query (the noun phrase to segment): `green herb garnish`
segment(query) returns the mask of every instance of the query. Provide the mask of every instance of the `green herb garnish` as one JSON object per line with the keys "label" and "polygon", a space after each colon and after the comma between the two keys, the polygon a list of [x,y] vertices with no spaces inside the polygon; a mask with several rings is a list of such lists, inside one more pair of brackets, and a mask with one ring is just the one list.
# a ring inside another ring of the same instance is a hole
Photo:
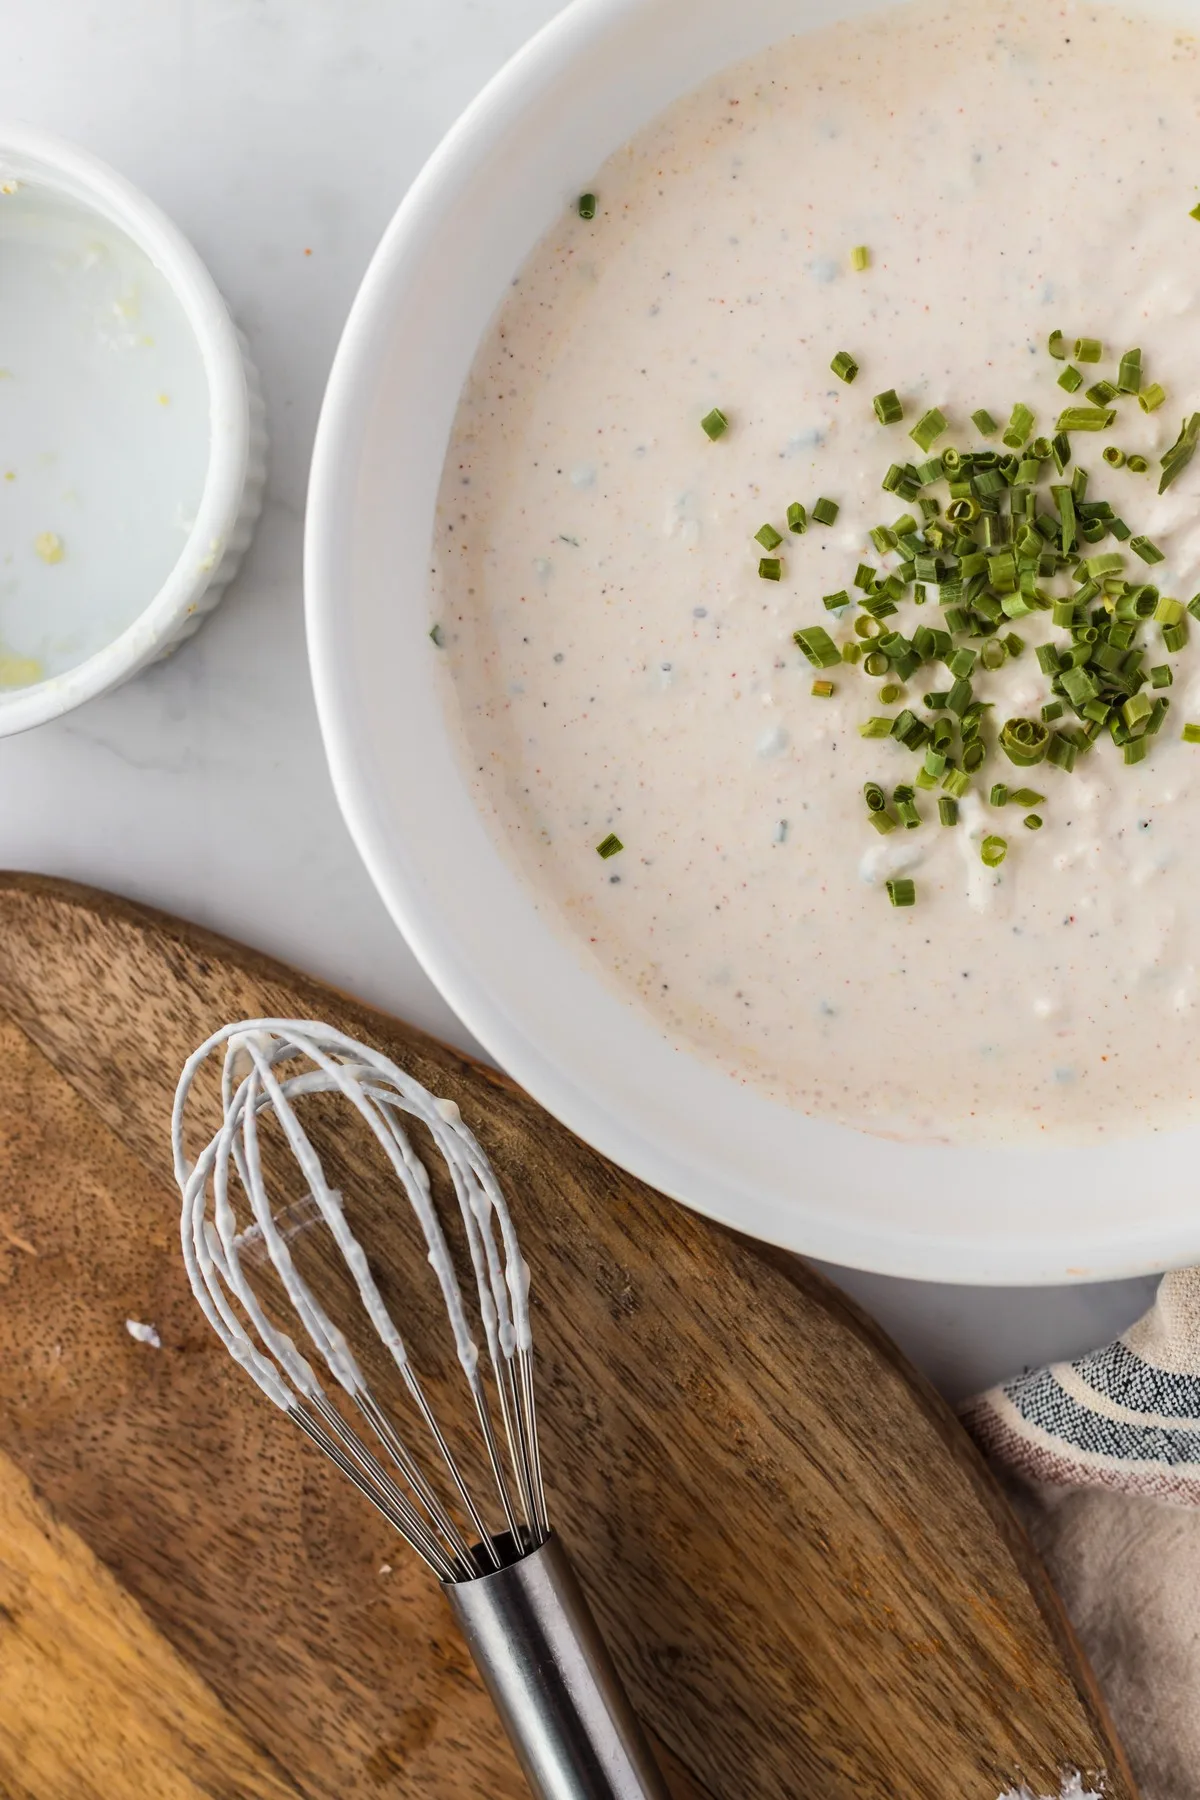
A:
{"label": "green herb garnish", "polygon": [[702,428],[710,440],[714,441],[722,436],[728,428],[728,420],[725,414],[718,408],[714,408],[700,420]]}
{"label": "green herb garnish", "polygon": [[1004,433],[1002,441],[1011,448],[1017,449],[1023,447],[1031,434],[1034,422],[1034,414],[1027,406],[1018,403],[1013,409],[1009,424]]}
{"label": "green herb garnish", "polygon": [[1140,391],[1142,379],[1141,352],[1140,348],[1127,351],[1120,359],[1117,385],[1120,392],[1129,395],[1135,395]]}
{"label": "green herb garnish", "polygon": [[981,859],[986,866],[991,868],[998,867],[1005,859],[1008,847],[1006,839],[995,835],[988,835],[983,838],[980,848]]}
{"label": "green herb garnish", "polygon": [[908,434],[922,451],[928,451],[939,436],[943,434],[947,428],[947,420],[939,409],[933,408],[924,413]]}
{"label": "green herb garnish", "polygon": [[873,404],[876,415],[881,424],[888,425],[899,422],[903,417],[903,407],[895,390],[888,390],[873,397]]}
{"label": "green herb garnish", "polygon": [[886,890],[891,904],[895,907],[911,906],[915,903],[916,893],[914,880],[907,878],[896,878],[886,881]]}
{"label": "green herb garnish", "polygon": [[1105,407],[1089,405],[1065,409],[1060,415],[1056,428],[1059,432],[1084,431],[1096,431],[1108,429],[1115,418],[1115,412]]}
{"label": "green herb garnish", "polygon": [[793,634],[793,640],[815,668],[827,668],[841,663],[842,657],[840,651],[821,625],[796,630]]}
{"label": "green herb garnish", "polygon": [[603,859],[608,859],[620,852],[624,849],[624,845],[616,834],[610,832],[596,847],[598,855]]}
{"label": "green herb garnish", "polygon": [[859,367],[855,359],[847,351],[839,351],[833,358],[830,366],[834,374],[844,382],[848,384],[853,382],[859,371]]}
{"label": "green herb garnish", "polygon": [[588,192],[580,195],[578,201],[578,212],[580,217],[586,220],[591,220],[595,216],[597,204],[596,194]]}
{"label": "green herb garnish", "polygon": [[830,526],[836,522],[840,510],[838,502],[822,497],[817,500],[812,509],[812,517],[814,521],[823,525]]}
{"label": "green herb garnish", "polygon": [[1161,460],[1162,474],[1158,490],[1161,495],[1184,470],[1192,460],[1200,433],[1200,412],[1196,412],[1182,422],[1179,436]]}

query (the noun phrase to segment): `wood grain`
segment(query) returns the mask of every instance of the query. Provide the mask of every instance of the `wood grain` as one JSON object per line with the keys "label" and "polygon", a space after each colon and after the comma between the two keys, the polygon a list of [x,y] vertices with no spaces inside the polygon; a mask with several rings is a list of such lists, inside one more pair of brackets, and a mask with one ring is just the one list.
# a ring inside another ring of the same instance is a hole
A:
{"label": "wood grain", "polygon": [[0,1790],[5,1796],[49,1800],[156,1800],[298,1800],[298,1791],[249,1739],[190,1666],[168,1644],[78,1536],[61,1524],[37,1498],[28,1480],[7,1457],[0,1456]]}
{"label": "wood grain", "polygon": [[[187,1051],[227,1018],[260,1015],[315,1017],[379,1045],[427,1085],[457,1101],[483,1141],[511,1198],[535,1279],[540,1401],[551,1504],[640,1707],[690,1795],[761,1800],[990,1800],[1017,1779],[1054,1793],[1064,1766],[1106,1776],[1111,1800],[1133,1800],[1133,1783],[1054,1596],[993,1482],[950,1414],[873,1324],[798,1261],[751,1246],[672,1205],[581,1145],[503,1078],[413,1031],[204,931],[67,883],[0,876],[0,1004],[20,1027],[0,1039],[0,1265],[8,1275],[0,1317],[0,1416],[9,1450],[304,1795],[352,1800],[385,1795],[517,1797],[522,1788],[435,1587],[230,1365],[195,1309],[180,1274],[166,1135],[173,1079]],[[318,1123],[317,1137],[379,1269],[414,1295],[412,1344],[435,1361],[439,1318],[406,1227],[386,1204],[373,1148]],[[157,1324],[162,1351],[135,1344],[123,1330],[127,1315]]]}

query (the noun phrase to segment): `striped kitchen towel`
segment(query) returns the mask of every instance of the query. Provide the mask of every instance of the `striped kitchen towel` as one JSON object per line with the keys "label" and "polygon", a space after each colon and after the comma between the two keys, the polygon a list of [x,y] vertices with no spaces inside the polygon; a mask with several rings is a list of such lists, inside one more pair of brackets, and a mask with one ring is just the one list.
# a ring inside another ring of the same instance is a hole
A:
{"label": "striped kitchen towel", "polygon": [[1150,1313],[1114,1343],[1083,1357],[1026,1374],[973,1400],[963,1410],[963,1421],[1002,1475],[1007,1476],[1019,1512],[1053,1579],[1091,1661],[1146,1800],[1200,1800],[1200,1395],[1200,1269],[1165,1275]]}
{"label": "striped kitchen towel", "polygon": [[1186,1506],[1200,1506],[1200,1269],[1165,1275],[1152,1310],[1118,1340],[1083,1357],[1025,1374],[977,1398],[964,1409],[964,1422],[989,1457],[1028,1481],[1074,1487],[1102,1486]]}

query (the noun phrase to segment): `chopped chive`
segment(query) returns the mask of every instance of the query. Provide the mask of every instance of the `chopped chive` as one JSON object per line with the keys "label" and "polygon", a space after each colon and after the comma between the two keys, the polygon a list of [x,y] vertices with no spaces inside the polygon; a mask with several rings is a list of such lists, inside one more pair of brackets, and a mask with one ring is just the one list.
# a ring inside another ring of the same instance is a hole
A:
{"label": "chopped chive", "polygon": [[[1124,559],[1121,553],[1116,551],[1110,551],[1093,555],[1085,561],[1084,566],[1090,578],[1095,579],[1120,572],[1124,565]],[[1135,549],[1139,540],[1131,540],[1130,548]]]}
{"label": "chopped chive", "polygon": [[841,654],[825,629],[819,625],[797,630],[793,634],[793,640],[814,667],[826,669],[842,662]]}
{"label": "chopped chive", "polygon": [[782,535],[769,523],[764,523],[754,535],[757,542],[767,551],[771,551],[778,547],[783,541]]}
{"label": "chopped chive", "polygon": [[882,787],[877,782],[869,781],[864,784],[863,793],[869,811],[876,812],[886,810],[886,796]]}
{"label": "chopped chive", "polygon": [[943,413],[938,408],[931,408],[921,417],[910,431],[909,435],[922,451],[929,451],[933,444],[945,431],[948,423]]}
{"label": "chopped chive", "polygon": [[1050,333],[1047,346],[1050,356],[1058,360],[1065,360],[1067,353],[1065,340],[1061,330],[1055,330]]}
{"label": "chopped chive", "polygon": [[1150,668],[1149,675],[1152,688],[1159,689],[1173,685],[1173,671],[1169,665],[1161,664]]}
{"label": "chopped chive", "polygon": [[896,827],[896,821],[888,811],[885,810],[868,814],[868,822],[882,835],[890,834]]}
{"label": "chopped chive", "polygon": [[1176,624],[1163,627],[1162,635],[1164,648],[1170,653],[1175,654],[1184,647],[1188,640],[1188,629],[1186,623],[1182,621]]}
{"label": "chopped chive", "polygon": [[1147,537],[1143,535],[1133,537],[1129,541],[1129,549],[1148,564],[1155,564],[1164,560],[1164,553]]}
{"label": "chopped chive", "polygon": [[807,530],[808,519],[805,507],[800,502],[792,502],[787,509],[787,522],[789,531],[797,535],[802,534]]}
{"label": "chopped chive", "polygon": [[1006,805],[1009,797],[1009,791],[1006,785],[1002,783],[994,783],[989,794],[989,804],[994,807],[1002,807]]}
{"label": "chopped chive", "polygon": [[1050,734],[1044,722],[1027,718],[1012,718],[1005,722],[1000,734],[999,745],[1011,762],[1020,767],[1033,766],[1045,757],[1049,743]]}
{"label": "chopped chive", "polygon": [[815,679],[811,686],[811,694],[815,697],[829,698],[835,694],[835,683],[826,679]]}
{"label": "chopped chive", "polygon": [[1185,608],[1180,600],[1167,596],[1160,596],[1151,615],[1156,622],[1166,625],[1178,624],[1184,618]]}
{"label": "chopped chive", "polygon": [[1189,211],[1189,216],[1193,219],[1200,220],[1200,204],[1199,204]]}
{"label": "chopped chive", "polygon": [[941,825],[953,827],[957,824],[959,811],[957,802],[952,796],[942,795],[938,801],[938,814]]}
{"label": "chopped chive", "polygon": [[1200,723],[1189,723],[1184,724],[1181,734],[1182,741],[1192,744],[1200,743]]}
{"label": "chopped chive", "polygon": [[1137,348],[1126,352],[1120,359],[1118,378],[1118,390],[1125,394],[1137,394],[1141,386],[1141,349]]}
{"label": "chopped chive", "polygon": [[830,366],[834,374],[844,382],[848,384],[853,382],[859,371],[859,366],[851,354],[845,351],[839,351],[833,358]]}
{"label": "chopped chive", "polygon": [[986,866],[992,868],[999,866],[1004,860],[1007,853],[1007,841],[1002,837],[994,835],[984,836],[980,847],[981,859]]}
{"label": "chopped chive", "polygon": [[700,420],[702,428],[710,440],[714,441],[723,435],[728,427],[728,420],[725,414],[718,408],[714,408]]}
{"label": "chopped chive", "polygon": [[851,250],[851,265],[854,271],[861,272],[871,267],[871,254],[869,248],[865,245],[858,245]]}
{"label": "chopped chive", "polygon": [[430,629],[428,635],[435,647],[440,649],[445,647],[445,638],[443,629],[440,623],[435,623]]}
{"label": "chopped chive", "polygon": [[1127,467],[1132,473],[1145,473],[1149,466],[1147,459],[1139,454],[1130,454],[1127,459]]}
{"label": "chopped chive", "polygon": [[1110,445],[1103,451],[1103,459],[1110,467],[1119,468],[1125,464],[1126,458],[1125,451],[1114,445]]}
{"label": "chopped chive", "polygon": [[1161,460],[1162,474],[1158,492],[1163,493],[1192,460],[1200,433],[1200,412],[1196,412],[1182,423],[1179,436]]}
{"label": "chopped chive", "polygon": [[1044,802],[1046,796],[1026,787],[1022,787],[1011,791],[1009,797],[1010,801],[1018,805],[1026,807],[1033,807]]}
{"label": "chopped chive", "polygon": [[1064,709],[1060,701],[1052,701],[1043,706],[1041,710],[1041,717],[1043,721],[1049,723],[1061,717]]}
{"label": "chopped chive", "polygon": [[1024,816],[1022,822],[1025,827],[1031,830],[1037,830],[1041,828],[1044,822],[1041,816],[1034,811]]}
{"label": "chopped chive", "polygon": [[874,716],[858,726],[860,736],[867,739],[886,738],[891,736],[894,721],[890,718],[881,716]]}
{"label": "chopped chive", "polygon": [[1057,379],[1057,384],[1068,393],[1073,393],[1083,386],[1084,378],[1080,371],[1071,364],[1068,364]]}
{"label": "chopped chive", "polygon": [[894,683],[883,683],[878,692],[878,696],[881,703],[886,704],[894,703],[903,697],[904,690],[901,685]]}
{"label": "chopped chive", "polygon": [[829,526],[835,523],[840,510],[838,502],[825,498],[818,498],[812,509],[812,517],[815,522]]}
{"label": "chopped chive", "polygon": [[886,890],[891,903],[895,908],[915,905],[916,891],[914,881],[908,878],[896,878],[886,881]]}
{"label": "chopped chive", "polygon": [[1072,771],[1078,752],[1078,745],[1062,733],[1052,734],[1046,760],[1053,765],[1061,768],[1068,773]]}
{"label": "chopped chive", "polygon": [[1143,412],[1150,413],[1157,409],[1166,400],[1166,391],[1159,383],[1153,383],[1138,392],[1138,402]]}
{"label": "chopped chive", "polygon": [[840,590],[834,593],[823,596],[823,604],[826,610],[832,611],[842,609],[851,604],[851,595],[845,590]]}
{"label": "chopped chive", "polygon": [[1126,765],[1131,765],[1143,761],[1147,755],[1148,745],[1147,738],[1143,736],[1128,740],[1123,747],[1123,760]]}
{"label": "chopped chive", "polygon": [[781,578],[782,572],[782,563],[779,558],[771,557],[761,557],[758,564],[758,573],[761,579],[778,582]]}
{"label": "chopped chive", "polygon": [[1116,398],[1119,391],[1115,385],[1105,379],[1094,384],[1086,390],[1087,398],[1095,404],[1101,406],[1108,406],[1111,401]]}
{"label": "chopped chive", "polygon": [[1107,430],[1113,422],[1116,414],[1110,409],[1098,406],[1080,406],[1066,409],[1060,414],[1056,429],[1061,432]]}
{"label": "chopped chive", "polygon": [[998,428],[997,423],[986,409],[981,408],[972,413],[971,417],[979,432],[985,437],[994,435]]}
{"label": "chopped chive", "polygon": [[958,769],[948,766],[942,781],[942,787],[944,791],[956,800],[961,798],[967,792],[970,785],[969,772],[965,769]]}
{"label": "chopped chive", "polygon": [[1076,339],[1074,347],[1074,355],[1077,361],[1092,363],[1098,362],[1102,359],[1103,351],[1103,346],[1100,340],[1088,337]]}
{"label": "chopped chive", "polygon": [[888,390],[873,397],[873,404],[876,415],[881,424],[888,425],[898,422],[903,418],[903,407],[895,390]]}
{"label": "chopped chive", "polygon": [[1004,444],[1014,449],[1022,447],[1028,440],[1032,432],[1034,421],[1034,415],[1030,409],[1021,402],[1014,406],[1010,421],[1002,437]]}
{"label": "chopped chive", "polygon": [[591,220],[595,216],[597,204],[596,194],[588,192],[580,195],[578,201],[578,212],[580,217],[586,220]]}
{"label": "chopped chive", "polygon": [[852,640],[842,646],[842,660],[848,664],[855,664],[860,660],[862,653],[861,645],[857,642]]}
{"label": "chopped chive", "polygon": [[616,834],[610,832],[596,847],[598,855],[603,859],[607,860],[624,849],[623,843]]}

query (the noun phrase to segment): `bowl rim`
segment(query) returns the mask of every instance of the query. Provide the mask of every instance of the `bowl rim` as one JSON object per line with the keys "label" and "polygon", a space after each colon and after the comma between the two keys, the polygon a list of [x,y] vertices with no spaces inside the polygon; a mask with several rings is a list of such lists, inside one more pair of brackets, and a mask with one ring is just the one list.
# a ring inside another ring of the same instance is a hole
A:
{"label": "bowl rim", "polygon": [[251,418],[248,382],[236,327],[208,269],[184,234],[150,198],[101,158],[57,134],[22,124],[0,126],[0,174],[33,181],[92,210],[125,233],[167,281],[200,348],[209,402],[208,465],[195,521],[168,576],[146,606],[122,632],[74,667],[31,685],[0,694],[0,736],[15,734],[52,720],[123,683],[169,646],[211,583],[239,515],[251,460]]}
{"label": "bowl rim", "polygon": [[[1200,1232],[1193,1217],[1137,1213],[1092,1229],[1085,1243],[1062,1225],[1039,1231],[1036,1243],[988,1220],[969,1238],[937,1231],[883,1231],[861,1219],[821,1219],[805,1212],[803,1233],[789,1231],[776,1200],[761,1194],[753,1223],[714,1182],[698,1194],[683,1179],[684,1161],[593,1096],[532,1039],[523,1024],[496,1001],[418,889],[397,875],[396,851],[357,756],[358,730],[346,646],[346,581],[354,503],[356,449],[364,436],[375,404],[373,377],[388,352],[395,286],[426,252],[442,209],[475,167],[480,151],[518,121],[531,100],[629,18],[646,9],[646,0],[573,0],[502,67],[443,137],[401,200],[369,263],[343,329],[318,420],[305,521],[304,578],[307,639],[317,712],[336,798],[356,848],[382,901],[424,969],[459,1018],[503,1068],[570,1130],[642,1179],[720,1223],[828,1262],[899,1277],[965,1285],[1065,1285],[1148,1274],[1195,1260]],[[988,1150],[998,1170],[994,1185],[1019,1191],[1030,1180],[1032,1160],[1054,1166],[1057,1179],[1072,1180],[1071,1149],[1036,1145]],[[1133,1146],[1165,1145],[1165,1135],[1096,1147],[1118,1163]]]}

